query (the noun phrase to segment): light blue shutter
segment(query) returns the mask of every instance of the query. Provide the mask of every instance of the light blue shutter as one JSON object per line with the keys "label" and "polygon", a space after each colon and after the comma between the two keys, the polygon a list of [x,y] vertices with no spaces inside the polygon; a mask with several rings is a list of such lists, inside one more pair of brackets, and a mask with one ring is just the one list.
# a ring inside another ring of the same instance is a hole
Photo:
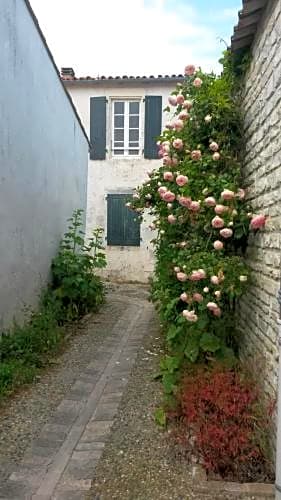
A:
{"label": "light blue shutter", "polygon": [[107,245],[126,246],[140,246],[140,223],[137,214],[125,206],[126,202],[131,199],[131,195],[119,194],[109,194],[107,197]]}
{"label": "light blue shutter", "polygon": [[144,143],[144,157],[147,159],[158,159],[157,137],[161,134],[162,120],[162,96],[145,96],[145,120]]}
{"label": "light blue shutter", "polygon": [[93,160],[104,160],[106,157],[106,97],[92,97],[90,100],[90,141],[91,145],[90,154],[90,158]]}

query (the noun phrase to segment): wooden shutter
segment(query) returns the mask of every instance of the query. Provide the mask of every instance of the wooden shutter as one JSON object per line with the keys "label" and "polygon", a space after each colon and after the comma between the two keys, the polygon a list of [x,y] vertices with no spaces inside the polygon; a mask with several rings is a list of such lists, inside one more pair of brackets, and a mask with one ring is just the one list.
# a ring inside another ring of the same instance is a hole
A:
{"label": "wooden shutter", "polygon": [[90,157],[93,160],[104,160],[106,157],[106,97],[92,97],[90,100],[90,140],[91,144]]}
{"label": "wooden shutter", "polygon": [[107,245],[124,246],[140,246],[140,223],[135,212],[126,207],[125,204],[131,197],[130,195],[120,194],[109,194],[107,198]]}
{"label": "wooden shutter", "polygon": [[161,134],[162,122],[162,96],[145,96],[145,120],[144,143],[144,157],[147,159],[158,159],[157,137]]}

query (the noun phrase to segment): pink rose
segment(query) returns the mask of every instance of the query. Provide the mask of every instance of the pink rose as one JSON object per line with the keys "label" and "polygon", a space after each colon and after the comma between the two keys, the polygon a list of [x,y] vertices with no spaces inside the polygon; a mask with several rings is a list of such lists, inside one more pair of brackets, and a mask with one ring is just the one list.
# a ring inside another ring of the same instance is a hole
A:
{"label": "pink rose", "polygon": [[192,211],[196,212],[200,210],[200,203],[197,201],[192,201],[190,204],[189,209]]}
{"label": "pink rose", "polygon": [[184,71],[186,76],[192,76],[195,72],[195,66],[191,64],[186,66]]}
{"label": "pink rose", "polygon": [[205,198],[205,204],[210,207],[214,206],[216,205],[216,201],[214,197],[209,197]]}
{"label": "pink rose", "polygon": [[215,297],[219,299],[221,296],[221,291],[220,290],[216,290],[214,293],[214,295],[217,296]]}
{"label": "pink rose", "polygon": [[219,280],[218,276],[214,275],[212,275],[210,280],[212,284],[217,285],[219,284]]}
{"label": "pink rose", "polygon": [[219,241],[221,240],[216,240],[213,245],[215,250],[222,250],[224,246],[223,242]]}
{"label": "pink rose", "polygon": [[180,272],[180,267],[176,266],[175,265],[174,270],[177,274],[178,273]]}
{"label": "pink rose", "polygon": [[135,199],[140,199],[140,198],[139,194],[135,193],[133,195],[134,200]]}
{"label": "pink rose", "polygon": [[185,292],[180,295],[180,299],[184,302],[186,302],[188,297],[186,293]]}
{"label": "pink rose", "polygon": [[175,194],[170,191],[166,191],[163,195],[163,200],[167,202],[173,202],[175,199]]}
{"label": "pink rose", "polygon": [[165,127],[170,130],[173,129],[174,126],[173,126],[172,122],[167,122],[167,125],[166,123]]}
{"label": "pink rose", "polygon": [[183,120],[183,121],[188,119],[189,117],[189,113],[188,115],[187,111],[184,110],[180,112],[178,116],[179,119]]}
{"label": "pink rose", "polygon": [[199,293],[194,293],[193,296],[193,300],[199,303],[201,303],[203,300],[203,296]]}
{"label": "pink rose", "polygon": [[184,126],[184,122],[180,119],[176,119],[178,120],[175,120],[174,124],[174,128],[178,131],[182,130]]}
{"label": "pink rose", "polygon": [[251,219],[250,226],[251,229],[259,229],[265,226],[266,220],[267,220],[267,216],[263,215],[260,214],[260,215],[255,216]]}
{"label": "pink rose", "polygon": [[172,224],[176,223],[177,218],[172,214],[168,215],[167,219],[170,224]]}
{"label": "pink rose", "polygon": [[233,234],[233,233],[232,229],[228,228],[225,228],[220,230],[220,235],[224,238],[230,238]]}
{"label": "pink rose", "polygon": [[218,308],[218,305],[214,302],[208,302],[207,304],[207,308],[210,310],[214,310]]}
{"label": "pink rose", "polygon": [[182,105],[183,104],[185,99],[183,95],[182,94],[178,94],[177,97],[177,103],[178,105]]}
{"label": "pink rose", "polygon": [[173,206],[172,203],[167,203],[167,207],[168,209],[172,209]]}
{"label": "pink rose", "polygon": [[176,182],[178,186],[184,186],[188,181],[188,177],[183,175],[178,175],[176,178]]}
{"label": "pink rose", "polygon": [[221,311],[220,307],[218,307],[214,309],[213,308],[212,312],[214,316],[219,317],[221,316]]}
{"label": "pink rose", "polygon": [[189,278],[192,281],[198,281],[206,278],[206,274],[204,270],[203,269],[199,269],[199,270],[192,271],[192,272]]}
{"label": "pink rose", "polygon": [[239,188],[236,194],[237,197],[241,200],[243,200],[245,197],[246,193],[244,189],[240,188]]}
{"label": "pink rose", "polygon": [[170,156],[166,155],[168,156],[165,155],[163,159],[163,165],[166,166],[170,166],[172,165],[172,161]]}
{"label": "pink rose", "polygon": [[168,97],[168,101],[170,105],[175,106],[177,105],[177,97],[173,95],[171,95]]}
{"label": "pink rose", "polygon": [[218,161],[220,158],[220,153],[216,152],[212,155],[212,157],[214,161]]}
{"label": "pink rose", "polygon": [[217,215],[220,215],[227,211],[228,211],[228,207],[223,205],[218,204],[218,205],[215,206],[214,210]]}
{"label": "pink rose", "polygon": [[163,176],[164,180],[169,181],[173,181],[174,177],[173,173],[168,171],[166,172],[164,172]]}
{"label": "pink rose", "polygon": [[198,274],[199,272],[201,276],[201,280],[202,279],[206,278],[206,273],[204,269],[198,269]]}
{"label": "pink rose", "polygon": [[155,230],[156,229],[156,225],[154,223],[150,223],[152,224],[149,224],[149,228],[152,230]]}
{"label": "pink rose", "polygon": [[224,225],[224,220],[218,216],[216,216],[212,219],[211,223],[212,227],[217,228],[222,228]]}
{"label": "pink rose", "polygon": [[210,150],[214,152],[218,151],[219,147],[219,146],[216,142],[212,141],[214,142],[211,142],[209,146]]}
{"label": "pink rose", "polygon": [[233,191],[226,189],[221,193],[221,197],[225,200],[232,200],[234,198],[235,194]]}
{"label": "pink rose", "polygon": [[200,150],[193,150],[191,153],[191,157],[193,160],[197,160],[197,161],[201,159],[202,155]]}
{"label": "pink rose", "polygon": [[201,86],[203,82],[202,81],[199,77],[198,77],[194,79],[193,84],[196,88],[202,87]]}
{"label": "pink rose", "polygon": [[164,186],[160,186],[158,189],[158,194],[159,192],[160,196],[165,194],[164,193],[168,191],[167,189],[168,188]]}
{"label": "pink rose", "polygon": [[194,310],[191,311],[185,310],[182,313],[183,315],[188,321],[195,322],[198,320],[198,316],[196,315]]}
{"label": "pink rose", "polygon": [[191,203],[191,198],[189,197],[180,196],[178,199],[180,205],[184,206],[185,207],[189,208]]}
{"label": "pink rose", "polygon": [[193,104],[192,101],[188,100],[185,100],[183,104],[183,108],[188,109],[186,110],[190,110],[191,109]]}
{"label": "pink rose", "polygon": [[179,281],[184,282],[188,279],[187,275],[185,273],[181,272],[177,272],[176,276]]}
{"label": "pink rose", "polygon": [[173,147],[176,149],[181,150],[183,147],[183,143],[182,139],[178,138],[174,140],[173,143]]}

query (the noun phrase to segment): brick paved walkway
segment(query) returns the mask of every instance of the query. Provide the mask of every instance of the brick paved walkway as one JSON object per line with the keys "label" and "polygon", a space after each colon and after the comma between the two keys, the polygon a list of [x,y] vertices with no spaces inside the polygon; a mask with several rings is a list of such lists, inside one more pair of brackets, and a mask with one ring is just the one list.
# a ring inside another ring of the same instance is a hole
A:
{"label": "brick paved walkway", "polygon": [[143,337],[147,330],[153,313],[153,307],[147,301],[143,292],[139,294],[135,286],[126,292],[126,288],[122,288],[117,295],[113,293],[108,296],[108,301],[116,301],[128,305],[119,317],[112,317],[111,331],[91,362],[75,382],[65,399],[60,403],[55,412],[25,455],[20,467],[11,474],[5,484],[0,486],[0,500],[72,500],[83,499],[86,492],[90,487],[94,469],[101,455],[115,416],[132,367]]}

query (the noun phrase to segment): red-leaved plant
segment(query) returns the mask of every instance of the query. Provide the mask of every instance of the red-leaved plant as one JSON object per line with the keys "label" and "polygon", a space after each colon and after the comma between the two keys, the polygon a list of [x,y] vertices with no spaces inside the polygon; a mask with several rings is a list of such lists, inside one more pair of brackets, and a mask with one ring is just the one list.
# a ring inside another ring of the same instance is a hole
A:
{"label": "red-leaved plant", "polygon": [[258,400],[258,392],[253,385],[252,381],[243,377],[236,371],[218,367],[208,372],[205,367],[185,376],[178,393],[179,411],[178,415],[181,419],[189,437],[189,444],[193,443],[195,454],[199,455],[207,471],[212,471],[219,474],[223,477],[235,476],[242,463],[264,463],[265,459],[259,441],[260,431],[264,432],[267,425],[266,419],[260,420],[262,414]]}

